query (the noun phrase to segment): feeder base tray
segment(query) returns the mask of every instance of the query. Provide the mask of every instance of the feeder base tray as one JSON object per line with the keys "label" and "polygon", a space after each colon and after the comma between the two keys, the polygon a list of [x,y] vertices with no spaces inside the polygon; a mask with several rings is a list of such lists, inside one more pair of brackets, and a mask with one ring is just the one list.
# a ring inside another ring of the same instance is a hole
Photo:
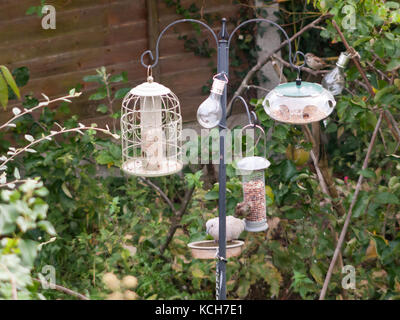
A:
{"label": "feeder base tray", "polygon": [[175,160],[169,160],[163,161],[159,169],[153,170],[146,169],[146,167],[142,165],[142,160],[132,159],[124,162],[122,166],[122,170],[127,174],[136,176],[149,177],[156,177],[174,174],[181,171],[183,167],[183,163],[179,161]]}
{"label": "feeder base tray", "polygon": [[[203,240],[205,241],[200,241],[189,243],[188,246],[191,250],[193,258],[200,259],[215,259],[217,250],[219,248],[218,243],[213,240]],[[240,240],[233,240],[228,242],[227,241],[226,252],[226,256],[227,258],[239,256],[243,250],[244,242]]]}
{"label": "feeder base tray", "polygon": [[266,220],[262,221],[253,221],[245,220],[246,225],[245,226],[245,230],[249,232],[259,232],[264,231],[268,229],[268,225]]}

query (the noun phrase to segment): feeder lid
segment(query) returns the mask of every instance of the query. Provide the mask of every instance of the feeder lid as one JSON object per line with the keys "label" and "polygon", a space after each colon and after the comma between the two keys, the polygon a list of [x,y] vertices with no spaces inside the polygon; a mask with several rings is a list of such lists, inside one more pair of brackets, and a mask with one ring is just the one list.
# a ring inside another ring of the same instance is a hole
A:
{"label": "feeder lid", "polygon": [[130,90],[130,94],[132,95],[149,97],[150,96],[159,96],[166,95],[171,93],[170,89],[156,82],[149,81],[141,84]]}
{"label": "feeder lid", "polygon": [[310,96],[314,97],[323,94],[325,89],[319,84],[302,81],[300,85],[297,85],[296,82],[292,82],[281,84],[272,90],[279,96],[292,97],[310,97]]}
{"label": "feeder lid", "polygon": [[250,157],[246,157],[238,161],[237,164],[238,169],[243,170],[249,171],[254,170],[261,170],[266,169],[270,166],[270,162],[266,159],[262,157],[254,156]]}

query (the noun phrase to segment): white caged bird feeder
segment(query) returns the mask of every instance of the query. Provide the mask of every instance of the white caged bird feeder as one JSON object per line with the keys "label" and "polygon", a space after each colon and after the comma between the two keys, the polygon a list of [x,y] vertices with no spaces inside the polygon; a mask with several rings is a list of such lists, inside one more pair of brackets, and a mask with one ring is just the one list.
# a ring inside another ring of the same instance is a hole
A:
{"label": "white caged bird feeder", "polygon": [[155,177],[169,175],[179,172],[183,168],[182,155],[182,149],[180,144],[182,129],[182,120],[179,101],[175,94],[168,88],[160,84],[155,82],[151,74],[151,68],[149,68],[147,82],[139,85],[132,89],[125,97],[122,104],[121,117],[121,128],[122,150],[123,163],[122,168],[124,172],[130,175],[149,177]]}
{"label": "white caged bird feeder", "polygon": [[268,93],[263,102],[263,106],[266,113],[273,119],[280,122],[291,124],[305,124],[319,121],[328,117],[334,109],[336,102],[333,96],[329,91],[325,89],[319,84],[302,81],[299,78],[296,82],[282,83]]}
{"label": "white caged bird feeder", "polygon": [[[270,162],[265,158],[266,146],[265,147],[266,139],[264,130],[259,126],[251,124],[244,127],[243,130],[249,127],[253,127],[259,129],[263,136],[264,144],[264,157],[256,156],[245,157],[238,161],[236,166],[239,169],[242,176],[243,200],[244,205],[247,207],[247,215],[245,219],[246,227],[245,225],[245,230],[251,232],[258,232],[266,230],[268,227],[266,216],[266,202],[265,179],[265,170],[270,166]],[[261,137],[257,140],[259,141]]]}

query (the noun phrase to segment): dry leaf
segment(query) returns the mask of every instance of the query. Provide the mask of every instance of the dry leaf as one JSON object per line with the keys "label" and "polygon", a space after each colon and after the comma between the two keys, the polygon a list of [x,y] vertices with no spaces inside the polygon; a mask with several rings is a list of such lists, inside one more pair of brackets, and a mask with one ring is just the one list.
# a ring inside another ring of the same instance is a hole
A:
{"label": "dry leaf", "polygon": [[130,252],[131,256],[132,256],[136,255],[137,251],[137,248],[131,245],[129,245],[123,244],[122,247]]}
{"label": "dry leaf", "polygon": [[378,257],[376,247],[375,241],[371,239],[368,247],[366,251],[366,255],[365,258],[368,259],[376,259]]}

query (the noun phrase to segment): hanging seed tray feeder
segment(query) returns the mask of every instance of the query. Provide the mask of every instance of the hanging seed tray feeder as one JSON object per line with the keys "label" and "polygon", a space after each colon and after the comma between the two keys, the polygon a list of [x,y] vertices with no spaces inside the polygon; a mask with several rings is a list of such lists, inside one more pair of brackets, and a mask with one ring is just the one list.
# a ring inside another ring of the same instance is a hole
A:
{"label": "hanging seed tray feeder", "polygon": [[263,106],[266,113],[273,119],[282,123],[303,125],[308,123],[317,122],[326,118],[331,114],[334,109],[336,102],[332,94],[327,90],[323,88],[320,84],[301,81],[302,80],[279,85],[268,93],[263,102]]}
{"label": "hanging seed tray feeder", "polygon": [[[188,246],[191,250],[192,257],[196,259],[215,259],[219,246],[217,242],[213,240],[205,240],[193,242],[188,244]],[[226,248],[226,258],[236,257],[240,255],[243,251],[244,241],[238,240],[227,241]]]}

